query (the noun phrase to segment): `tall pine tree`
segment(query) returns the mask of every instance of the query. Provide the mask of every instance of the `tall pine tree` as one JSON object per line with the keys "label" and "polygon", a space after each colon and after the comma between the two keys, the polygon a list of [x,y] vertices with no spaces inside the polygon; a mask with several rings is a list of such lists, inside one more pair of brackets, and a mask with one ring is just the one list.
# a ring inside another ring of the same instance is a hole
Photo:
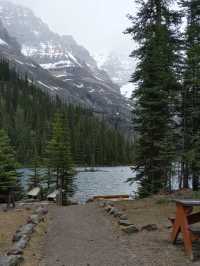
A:
{"label": "tall pine tree", "polygon": [[185,34],[185,63],[183,83],[183,92],[182,96],[183,108],[182,107],[183,113],[183,137],[182,168],[184,179],[184,187],[189,187],[188,183],[189,177],[193,177],[193,187],[196,191],[199,187],[200,163],[200,105],[200,0],[185,0],[181,2],[185,12],[187,20],[187,24]]}
{"label": "tall pine tree", "polygon": [[178,51],[177,28],[180,18],[178,13],[169,9],[170,1],[166,0],[148,0],[146,1],[140,0],[136,2],[139,6],[139,11],[135,17],[129,16],[132,23],[132,27],[128,28],[126,33],[131,34],[133,39],[137,42],[138,48],[133,52],[131,56],[136,58],[138,62],[135,72],[132,77],[132,82],[136,84],[136,90],[134,91],[133,98],[135,106],[134,111],[134,126],[137,133],[137,141],[134,161],[136,173],[136,178],[140,183],[140,196],[144,197],[157,192],[166,188],[171,177],[171,167],[175,156],[174,145],[174,136],[173,132],[174,122],[175,102],[178,86],[176,72],[176,63],[178,59]]}
{"label": "tall pine tree", "polygon": [[5,131],[1,129],[0,132],[0,194],[8,195],[11,192],[19,192],[20,186],[19,179],[19,175],[16,170],[17,168],[17,163],[15,159],[15,155],[14,151],[10,145],[10,142],[8,137]]}
{"label": "tall pine tree", "polygon": [[57,113],[54,119],[52,133],[52,137],[48,144],[47,150],[48,164],[48,168],[51,167],[56,177],[56,187],[59,191],[59,197],[58,204],[63,205],[66,201],[68,196],[71,191],[72,180],[73,172],[73,164],[71,154],[70,142],[68,128],[66,119],[64,115],[65,114]]}

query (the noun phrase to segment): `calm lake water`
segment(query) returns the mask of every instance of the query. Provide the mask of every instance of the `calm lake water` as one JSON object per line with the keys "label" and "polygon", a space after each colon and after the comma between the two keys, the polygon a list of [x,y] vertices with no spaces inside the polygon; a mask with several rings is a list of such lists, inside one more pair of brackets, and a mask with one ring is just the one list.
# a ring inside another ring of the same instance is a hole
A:
{"label": "calm lake water", "polygon": [[[90,198],[97,195],[103,195],[126,194],[133,194],[137,189],[137,184],[130,185],[126,181],[128,178],[133,177],[133,173],[129,167],[96,167],[95,171],[89,172],[91,171],[84,172],[84,168],[77,168],[78,174],[74,178],[73,186],[74,192],[73,198],[82,203],[86,202]],[[21,172],[23,172],[23,186],[27,189],[27,182],[29,178],[30,173],[31,173],[30,169],[22,169]]]}

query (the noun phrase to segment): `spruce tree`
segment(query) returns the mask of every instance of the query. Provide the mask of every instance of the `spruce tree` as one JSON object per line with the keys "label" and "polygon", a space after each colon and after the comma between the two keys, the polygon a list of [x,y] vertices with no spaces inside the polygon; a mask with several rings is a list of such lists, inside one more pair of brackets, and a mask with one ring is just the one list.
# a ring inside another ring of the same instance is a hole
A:
{"label": "spruce tree", "polygon": [[47,151],[48,163],[48,167],[52,168],[55,174],[56,178],[56,187],[60,192],[59,196],[60,196],[58,203],[62,205],[66,202],[66,198],[71,190],[73,171],[73,164],[71,154],[70,145],[69,134],[67,126],[67,122],[63,114],[57,113],[55,116],[54,121],[52,127],[52,137],[48,144]]}
{"label": "spruce tree", "polygon": [[179,44],[176,31],[180,20],[179,13],[170,10],[170,1],[166,0],[148,0],[146,1],[140,0],[136,2],[139,6],[139,11],[135,17],[129,16],[133,26],[129,28],[125,32],[132,35],[133,40],[137,42],[138,48],[134,50],[131,56],[137,59],[138,63],[135,72],[132,76],[132,82],[136,84],[136,88],[133,94],[134,108],[134,127],[137,134],[137,140],[134,159],[136,178],[140,183],[140,188],[139,193],[141,198],[157,192],[166,188],[171,178],[171,169],[172,163],[175,158],[174,137],[173,129],[174,125],[175,102],[178,94],[177,74],[176,64],[178,61],[178,52]]}
{"label": "spruce tree", "polygon": [[29,180],[29,188],[30,190],[36,187],[41,187],[42,177],[41,168],[40,170],[41,165],[41,161],[39,157],[36,152],[35,150],[35,154],[34,157],[32,161],[32,165],[31,170],[32,172],[29,177],[30,177]]}
{"label": "spruce tree", "polygon": [[20,187],[19,178],[20,175],[16,172],[17,167],[17,163],[15,159],[15,154],[13,149],[10,145],[10,142],[8,137],[5,131],[1,129],[0,132],[0,194],[8,195],[11,192],[19,192]]}
{"label": "spruce tree", "polygon": [[185,59],[183,85],[183,92],[182,96],[183,108],[182,107],[183,113],[182,115],[183,119],[183,141],[182,164],[184,180],[184,187],[189,187],[188,183],[189,177],[193,177],[193,186],[194,190],[199,189],[200,161],[200,151],[199,147],[200,139],[200,0],[187,0],[181,2],[184,9],[185,13],[187,17],[187,24],[185,34]]}

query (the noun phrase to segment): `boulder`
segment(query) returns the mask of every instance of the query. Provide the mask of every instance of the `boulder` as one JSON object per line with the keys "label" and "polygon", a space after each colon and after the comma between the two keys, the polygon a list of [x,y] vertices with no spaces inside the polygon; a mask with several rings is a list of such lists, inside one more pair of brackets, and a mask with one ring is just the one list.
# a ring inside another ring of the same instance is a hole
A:
{"label": "boulder", "polygon": [[105,207],[105,211],[109,212],[111,210],[112,206],[109,205]]}
{"label": "boulder", "polygon": [[113,215],[118,212],[118,209],[114,207],[112,207],[109,212],[109,214]]}
{"label": "boulder", "polygon": [[153,231],[158,230],[158,228],[156,224],[150,224],[143,226],[141,229],[142,232],[144,230],[149,231]]}
{"label": "boulder", "polygon": [[131,226],[124,227],[123,226],[122,231],[128,234],[131,234],[139,232],[139,229],[133,225],[129,225]]}
{"label": "boulder", "polygon": [[33,214],[35,215],[31,215],[28,219],[27,221],[30,225],[31,223],[36,225],[39,224],[42,218],[38,215],[37,214]]}
{"label": "boulder", "polygon": [[35,211],[34,214],[39,214],[37,215],[43,216],[47,214],[48,212],[48,208],[43,206],[38,207]]}
{"label": "boulder", "polygon": [[10,255],[12,256],[0,256],[0,266],[19,266],[23,260],[23,257],[21,256],[16,256]]}
{"label": "boulder", "polygon": [[115,218],[120,217],[123,215],[123,214],[119,209],[118,211],[114,213],[114,217],[117,217]]}
{"label": "boulder", "polygon": [[124,220],[120,219],[118,223],[120,224],[118,225],[127,226],[134,225],[132,224],[127,220]]}
{"label": "boulder", "polygon": [[18,241],[25,236],[28,237],[28,236],[30,237],[34,230],[35,225],[31,223],[28,223],[28,224],[21,226],[16,232],[13,237],[13,242],[17,242]]}
{"label": "boulder", "polygon": [[19,255],[23,254],[23,249],[27,246],[29,239],[29,237],[23,236],[19,241],[15,242],[14,246],[8,251],[7,255]]}
{"label": "boulder", "polygon": [[128,215],[122,213],[120,216],[120,219],[123,220],[128,220]]}

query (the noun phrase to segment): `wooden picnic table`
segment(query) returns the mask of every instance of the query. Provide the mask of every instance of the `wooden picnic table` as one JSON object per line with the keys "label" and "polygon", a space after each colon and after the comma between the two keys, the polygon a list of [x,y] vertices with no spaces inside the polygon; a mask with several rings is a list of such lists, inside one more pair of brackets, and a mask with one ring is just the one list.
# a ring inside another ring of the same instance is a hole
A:
{"label": "wooden picnic table", "polygon": [[172,232],[171,237],[173,244],[175,244],[177,240],[179,234],[182,233],[182,235],[184,243],[185,250],[187,254],[192,260],[194,259],[192,247],[192,241],[200,238],[200,231],[196,230],[194,230],[189,226],[191,225],[200,222],[200,212],[194,213],[192,213],[194,205],[195,206],[200,206],[200,200],[192,200],[188,199],[186,200],[175,200],[176,206],[176,217],[170,219],[173,225],[173,229]]}

